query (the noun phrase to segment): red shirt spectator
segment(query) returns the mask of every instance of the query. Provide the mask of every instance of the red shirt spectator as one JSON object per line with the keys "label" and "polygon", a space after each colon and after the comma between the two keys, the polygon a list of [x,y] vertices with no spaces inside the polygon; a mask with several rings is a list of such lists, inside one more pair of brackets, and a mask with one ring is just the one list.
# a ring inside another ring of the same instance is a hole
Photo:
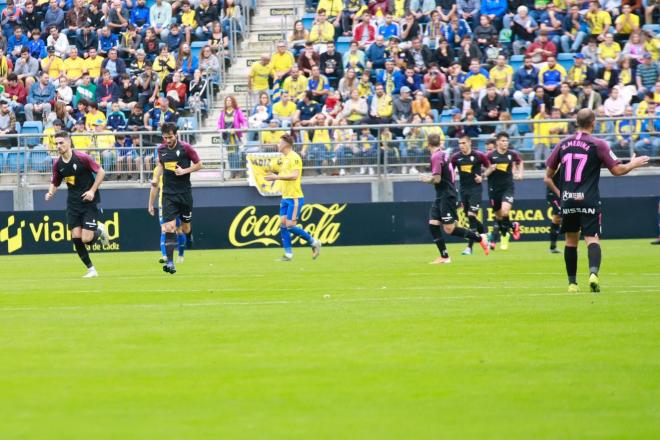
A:
{"label": "red shirt spectator", "polygon": [[526,49],[525,55],[531,56],[534,64],[537,64],[542,62],[546,62],[548,56],[556,56],[557,50],[556,46],[549,40],[547,35],[545,32],[541,32],[539,38]]}
{"label": "red shirt spectator", "polygon": [[362,19],[361,23],[354,28],[353,41],[357,43],[360,49],[364,49],[374,42],[377,30],[375,26],[370,23],[371,15],[367,12],[362,14]]}

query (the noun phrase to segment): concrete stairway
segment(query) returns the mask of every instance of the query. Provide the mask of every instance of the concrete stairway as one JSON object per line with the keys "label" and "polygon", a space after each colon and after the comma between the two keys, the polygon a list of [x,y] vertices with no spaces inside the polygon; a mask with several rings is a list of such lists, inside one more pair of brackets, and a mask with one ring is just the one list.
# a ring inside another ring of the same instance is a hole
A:
{"label": "concrete stairway", "polygon": [[[304,14],[304,0],[259,0],[256,13],[251,22],[249,37],[239,44],[236,58],[226,73],[225,86],[217,95],[214,105],[210,110],[209,115],[204,124],[203,129],[215,130],[220,112],[224,105],[224,99],[228,96],[234,96],[240,107],[247,115],[251,110],[247,105],[254,106],[254,103],[248,103],[247,88],[247,79],[252,63],[257,62],[262,53],[273,53],[275,46],[275,42],[286,38],[293,27],[293,23]],[[200,148],[200,155],[203,150],[202,159],[214,163],[220,162],[221,152],[219,148]],[[214,144],[213,140],[214,134],[202,135],[197,144],[203,147],[207,147]],[[286,24],[286,35],[282,30]],[[289,14],[286,18],[283,14]]]}

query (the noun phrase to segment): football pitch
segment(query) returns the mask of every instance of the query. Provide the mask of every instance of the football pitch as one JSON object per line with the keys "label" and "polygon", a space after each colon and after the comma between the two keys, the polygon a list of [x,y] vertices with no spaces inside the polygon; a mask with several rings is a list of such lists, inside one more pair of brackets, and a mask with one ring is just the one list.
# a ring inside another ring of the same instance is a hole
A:
{"label": "football pitch", "polygon": [[600,294],[588,294],[585,246],[581,242],[579,280],[582,294],[568,294],[562,255],[549,255],[546,243],[512,243],[507,253],[498,250],[486,258],[477,246],[473,257],[460,256],[463,245],[449,245],[453,263],[445,266],[428,265],[437,253],[434,246],[326,247],[314,262],[309,248],[296,248],[293,263],[276,263],[280,249],[206,251],[190,250],[175,276],[164,274],[156,261],[159,253],[91,254],[101,278],[80,279],[85,270],[75,254],[1,257],[0,295],[0,439],[85,439],[378,438],[502,438],[511,439],[566,438],[658,438],[660,431],[660,247],[648,245],[650,240],[604,241]]}

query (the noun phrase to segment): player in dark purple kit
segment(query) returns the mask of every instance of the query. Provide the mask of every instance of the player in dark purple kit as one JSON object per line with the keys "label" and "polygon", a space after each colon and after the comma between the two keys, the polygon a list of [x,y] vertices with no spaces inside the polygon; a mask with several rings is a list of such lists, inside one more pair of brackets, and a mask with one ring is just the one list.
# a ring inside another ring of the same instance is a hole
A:
{"label": "player in dark purple kit", "polygon": [[[479,151],[472,150],[471,139],[469,136],[465,135],[459,138],[459,147],[460,151],[452,155],[450,161],[453,166],[458,172],[460,187],[460,198],[464,212],[468,218],[470,229],[481,235],[485,233],[484,224],[478,220],[478,215],[481,211],[482,191],[482,177],[481,175],[482,167],[487,168],[491,165],[485,154]],[[471,255],[474,241],[470,240],[467,248],[463,251],[463,255]]]}
{"label": "player in dark purple kit", "polygon": [[479,242],[487,256],[489,252],[486,234],[481,235],[457,225],[458,215],[457,216],[458,195],[454,185],[454,176],[453,167],[441,145],[440,135],[432,134],[428,137],[429,148],[431,152],[431,176],[421,176],[421,182],[435,185],[436,198],[430,209],[429,229],[441,255],[430,264],[446,264],[451,262],[440,227],[441,223],[446,234],[464,238]]}
{"label": "player in dark purple kit", "polygon": [[491,248],[494,249],[497,236],[501,234],[500,249],[508,250],[509,232],[516,241],[520,238],[520,228],[517,222],[511,223],[509,215],[514,201],[514,179],[523,180],[523,162],[518,152],[509,148],[509,135],[505,132],[499,132],[496,137],[496,148],[487,155],[491,165],[483,174],[488,177],[489,198],[497,221],[491,240]]}
{"label": "player in dark purple kit", "polygon": [[[550,237],[550,252],[556,254],[561,253],[557,248],[557,242],[559,235],[561,220],[561,204],[560,195],[548,187],[546,194],[546,200],[552,212],[549,239]],[[560,176],[558,170],[552,178],[552,180],[557,188],[561,188]]]}
{"label": "player in dark purple kit", "polygon": [[167,258],[167,262],[163,267],[164,272],[174,274],[176,270],[173,260],[174,251],[178,244],[176,219],[180,217],[182,233],[190,234],[193,202],[190,174],[202,169],[202,163],[196,151],[190,144],[180,141],[177,136],[177,128],[175,123],[164,123],[161,130],[164,142],[157,150],[158,162],[153,175],[148,208],[149,213],[153,216],[155,212],[154,203],[159,191],[159,184],[161,173],[163,177],[162,186],[162,230],[165,234],[165,242]]}
{"label": "player in dark purple kit", "polygon": [[86,245],[93,244],[98,238],[106,246],[109,242],[103,223],[98,222],[101,212],[98,207],[100,200],[100,194],[98,190],[105,176],[105,170],[90,156],[72,149],[70,135],[66,132],[57,132],[55,136],[56,147],[60,157],[53,162],[51,185],[45,196],[46,201],[50,201],[63,181],[67,184],[68,191],[67,198],[67,225],[71,232],[72,241],[79,257],[87,268],[87,273],[82,277],[87,278],[98,277],[98,273],[91,261]]}
{"label": "player in dark purple kit", "polygon": [[[561,230],[565,235],[565,243],[564,256],[569,285],[568,292],[579,292],[576,278],[577,272],[577,248],[581,231],[587,245],[590,275],[589,282],[591,292],[600,292],[600,286],[598,274],[601,262],[601,250],[599,242],[601,231],[601,201],[598,187],[601,167],[607,167],[614,176],[625,175],[636,168],[646,165],[649,160],[648,156],[634,157],[626,164],[621,164],[610,148],[607,142],[592,136],[596,121],[595,113],[589,109],[582,109],[576,115],[577,132],[559,142],[547,160],[545,183],[554,193],[560,196],[562,215]],[[552,178],[559,169],[561,191],[553,182]]]}

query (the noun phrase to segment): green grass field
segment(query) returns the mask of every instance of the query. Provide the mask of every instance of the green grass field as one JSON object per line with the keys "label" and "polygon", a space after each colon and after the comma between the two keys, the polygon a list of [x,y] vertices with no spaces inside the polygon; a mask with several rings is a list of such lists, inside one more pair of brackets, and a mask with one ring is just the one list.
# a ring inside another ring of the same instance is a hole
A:
{"label": "green grass field", "polygon": [[[297,249],[295,263],[275,263],[279,250],[190,251],[175,277],[163,274],[156,260],[158,252],[91,255],[102,277],[89,280],[79,279],[84,271],[75,254],[1,257],[2,277],[0,293],[0,439],[140,439],[321,438],[499,438],[514,439],[659,438],[660,427],[660,249],[642,240],[603,243],[602,294],[567,294],[562,255],[549,255],[546,243],[512,243],[510,251],[462,258],[459,245],[450,245],[454,263],[447,266],[428,266],[436,252],[433,246],[325,247],[320,259],[312,262],[309,249]],[[586,292],[586,248],[580,247],[580,287]]]}

